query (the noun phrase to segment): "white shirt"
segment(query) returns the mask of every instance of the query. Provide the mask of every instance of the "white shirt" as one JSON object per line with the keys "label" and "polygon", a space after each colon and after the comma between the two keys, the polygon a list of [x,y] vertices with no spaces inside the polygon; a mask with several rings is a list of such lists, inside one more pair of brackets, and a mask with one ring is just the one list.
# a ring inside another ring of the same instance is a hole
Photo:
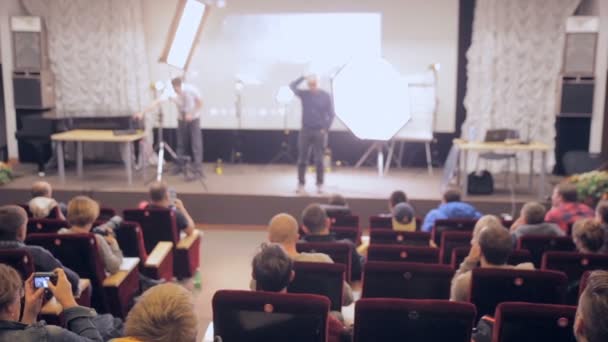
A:
{"label": "white shirt", "polygon": [[201,100],[201,95],[197,88],[190,84],[182,83],[182,90],[180,96],[173,92],[173,94],[168,98],[175,103],[181,116],[190,113],[192,114],[194,119],[201,117],[199,111],[193,112],[196,107],[197,99]]}

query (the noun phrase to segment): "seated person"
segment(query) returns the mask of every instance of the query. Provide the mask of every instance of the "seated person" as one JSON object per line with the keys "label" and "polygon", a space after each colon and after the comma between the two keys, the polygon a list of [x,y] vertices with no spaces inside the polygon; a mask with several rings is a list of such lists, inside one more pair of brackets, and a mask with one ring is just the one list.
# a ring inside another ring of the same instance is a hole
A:
{"label": "seated person", "polygon": [[569,226],[578,220],[584,218],[593,218],[595,215],[594,211],[586,205],[578,202],[578,194],[576,186],[574,184],[566,183],[562,183],[555,186],[552,195],[552,208],[545,214],[545,221],[557,224],[564,233],[567,234]]}
{"label": "seated person", "polygon": [[605,253],[606,233],[599,222],[593,219],[581,219],[574,223],[572,231],[572,239],[578,252],[583,253]]}
{"label": "seated person", "polygon": [[527,269],[531,270],[535,268],[532,263],[523,263],[516,266],[512,266],[507,264],[508,259],[513,249],[511,236],[508,230],[501,226],[488,225],[482,228],[478,238],[478,242],[473,244],[469,254],[460,265],[452,280],[450,295],[450,300],[455,301],[469,301],[471,282],[471,271],[479,265],[483,268],[508,268]]}
{"label": "seated person", "polygon": [[157,182],[152,183],[149,190],[150,202],[145,208],[148,209],[161,208],[170,209],[175,212],[176,221],[178,229],[183,231],[187,235],[191,235],[195,229],[195,224],[181,200],[177,198],[171,198],[167,185],[163,182]]}
{"label": "seated person", "polygon": [[[296,244],[299,238],[298,227],[298,223],[294,217],[284,212],[273,217],[270,222],[268,228],[268,242],[281,245],[285,252],[291,257],[294,262],[309,262],[332,263],[334,262],[328,255],[321,253],[299,253],[296,248]],[[353,296],[351,286],[346,282],[344,282],[343,291],[343,295],[342,306],[349,306],[353,301]],[[253,283],[251,288],[256,288]]]}
{"label": "seated person", "polygon": [[326,212],[328,216],[333,217],[344,215],[351,215],[351,211],[345,198],[341,195],[337,194],[333,194],[333,195],[329,197],[327,204],[323,204],[321,205]]}
{"label": "seated person", "polygon": [[[259,291],[286,293],[288,285],[295,278],[295,272],[293,269],[293,261],[278,244],[263,244],[259,253],[254,256],[252,263],[252,274],[253,278],[256,282],[256,290]],[[330,314],[328,317],[328,326],[329,336],[328,341],[335,342],[342,340],[350,334],[342,322]]]}
{"label": "seated person", "polygon": [[55,218],[65,221],[64,210],[65,205],[56,201],[52,196],[52,186],[47,182],[43,181],[39,181],[32,184],[31,193],[32,198],[28,203],[29,209],[32,214],[33,218],[39,219],[40,218],[48,218],[57,207],[57,216]]}
{"label": "seated person", "polygon": [[129,337],[115,339],[111,342],[144,342],[149,341],[160,342],[195,341],[197,336],[197,321],[192,294],[178,284],[166,283],[154,287],[146,291],[138,300],[134,307],[130,310],[125,323],[125,335]]}
{"label": "seated person", "polygon": [[414,210],[411,205],[405,202],[403,202],[394,206],[392,212],[392,222],[393,230],[400,231],[405,231],[412,232],[416,231],[416,222]]}
{"label": "seated person", "polygon": [[79,284],[80,278],[75,272],[66,267],[47,250],[39,246],[27,245],[24,243],[27,231],[27,214],[23,208],[14,205],[0,206],[0,250],[24,248],[31,254],[36,272],[51,272],[58,268],[63,268],[68,279],[75,294],[78,295]]}
{"label": "seated person", "polygon": [[574,334],[578,342],[603,342],[608,341],[608,272],[601,270],[591,272],[587,284],[579,299],[574,325]]}
{"label": "seated person", "polygon": [[475,209],[472,205],[461,201],[461,194],[459,190],[455,189],[449,189],[443,195],[442,204],[437,208],[430,211],[425,217],[421,230],[425,232],[431,232],[436,220],[443,219],[478,219],[482,216],[480,212]]}
{"label": "seated person", "polygon": [[123,260],[123,255],[116,239],[111,225],[107,224],[93,228],[93,224],[99,215],[99,206],[97,202],[86,196],[77,196],[68,202],[68,207],[67,218],[71,228],[63,228],[58,231],[59,234],[86,234],[91,233],[93,229],[99,255],[102,258],[105,270],[110,274],[114,274],[118,272]]}
{"label": "seated person", "polygon": [[522,208],[520,212],[520,216],[513,224],[510,229],[513,239],[515,245],[520,237],[527,235],[565,236],[565,234],[556,224],[548,222],[544,222],[544,219],[546,210],[544,206],[537,202],[527,202]]}
{"label": "seated person", "polygon": [[352,246],[352,263],[351,274],[353,279],[360,279],[362,267],[363,259],[358,253],[356,247],[352,241],[345,239],[341,240],[337,240],[335,236],[330,231],[331,221],[327,216],[325,210],[318,204],[311,204],[305,208],[302,214],[302,221],[304,230],[307,234],[302,237],[303,242],[336,242],[348,244]]}
{"label": "seated person", "polygon": [[472,245],[477,242],[482,229],[488,226],[491,226],[504,228],[502,222],[497,216],[493,215],[485,215],[481,217],[476,223],[474,227],[472,235],[471,244]]}
{"label": "seated person", "polygon": [[[0,264],[0,310],[0,341],[104,341],[92,319],[96,316],[95,312],[89,308],[78,306],[72,294],[72,288],[62,268],[55,269],[57,277],[56,285],[49,283],[48,288],[63,308],[63,318],[67,329],[57,326],[48,325],[43,321],[38,322],[37,317],[40,312],[45,291],[43,288],[34,288],[33,274],[23,283],[18,272],[7,265]],[[22,321],[18,320],[22,310],[22,298],[24,298]]]}
{"label": "seated person", "polygon": [[408,203],[408,198],[405,192],[400,190],[397,190],[392,192],[388,200],[388,212],[379,214],[378,216],[385,217],[392,217],[393,209],[397,204],[404,203]]}

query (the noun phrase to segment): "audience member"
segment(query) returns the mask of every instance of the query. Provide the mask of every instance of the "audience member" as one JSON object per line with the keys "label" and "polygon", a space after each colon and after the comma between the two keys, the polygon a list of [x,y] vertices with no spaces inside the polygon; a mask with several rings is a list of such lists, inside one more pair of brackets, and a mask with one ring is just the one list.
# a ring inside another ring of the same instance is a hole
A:
{"label": "audience member", "polygon": [[602,227],[601,223],[593,219],[586,218],[576,221],[573,226],[572,233],[572,239],[577,249],[581,253],[605,253],[605,248],[606,232]]}
{"label": "audience member", "polygon": [[321,206],[326,212],[329,217],[335,218],[341,216],[351,215],[351,210],[345,198],[341,195],[337,194],[333,194],[333,195],[329,197],[327,204],[322,204]]}
{"label": "audience member", "polygon": [[156,286],[148,290],[140,297],[135,305],[128,314],[125,324],[125,335],[129,337],[115,339],[111,342],[175,342],[180,341],[195,342],[197,335],[197,318],[191,293],[181,286],[173,283],[169,283]]}
{"label": "audience member", "polygon": [[400,190],[397,190],[392,192],[389,198],[388,204],[389,206],[389,212],[392,212],[393,208],[397,205],[401,203],[408,203],[408,198],[405,192]]}
{"label": "audience member", "polygon": [[[100,208],[98,203],[90,198],[85,196],[75,196],[68,204],[67,218],[71,228],[63,228],[58,231],[59,234],[88,234],[93,230],[96,241],[98,252],[103,261],[105,270],[110,274],[114,274],[118,272],[123,260],[123,254],[115,237],[114,230],[111,224],[104,224],[93,229],[93,224],[99,215]],[[118,222],[113,226],[118,226],[122,220],[120,217],[114,217],[110,222]]]}
{"label": "audience member", "polygon": [[334,206],[348,207],[348,204],[346,200],[342,195],[338,194],[334,194],[330,196],[328,200],[328,204]]}
{"label": "audience member", "polygon": [[195,229],[195,224],[185,207],[182,201],[178,198],[171,198],[167,185],[163,182],[156,181],[149,188],[150,203],[145,207],[150,209],[159,208],[164,208],[174,210],[176,217],[176,222],[179,229],[184,231],[187,235],[191,235]]}
{"label": "audience member", "polygon": [[578,195],[576,186],[574,184],[566,183],[561,183],[554,187],[552,198],[552,208],[545,214],[545,221],[557,224],[563,232],[567,234],[569,226],[578,220],[584,218],[591,218],[595,216],[594,211],[586,205],[578,202]]}
{"label": "audience member", "polygon": [[448,189],[443,195],[442,204],[437,208],[432,210],[426,215],[422,227],[422,231],[427,232],[431,232],[436,220],[443,219],[479,219],[482,215],[471,205],[461,201],[461,194],[459,190],[455,189]]}
{"label": "audience member", "polygon": [[[287,254],[279,244],[263,244],[260,252],[253,258],[252,265],[252,275],[256,283],[256,290],[259,291],[286,293],[288,285],[295,278],[295,272],[293,269],[293,261]],[[349,332],[342,322],[330,314],[328,321],[328,329],[329,337],[328,341],[334,342],[341,341]]]}
{"label": "audience member", "polygon": [[548,222],[544,222],[546,211],[545,207],[541,203],[535,202],[527,202],[522,208],[520,212],[520,216],[513,224],[510,229],[513,239],[515,245],[521,236],[529,235],[563,236],[566,234],[555,224]]}
{"label": "audience member", "polygon": [[596,209],[596,220],[602,224],[604,229],[608,229],[608,200],[602,200],[597,204]]}
{"label": "audience member", "polygon": [[409,203],[405,202],[401,202],[394,206],[392,210],[392,225],[394,230],[399,231],[407,231],[412,232],[416,231],[416,224],[415,213],[413,207]]}
{"label": "audience member", "polygon": [[[24,284],[16,270],[4,264],[0,264],[0,314],[0,341],[103,341],[102,337],[94,324],[95,311],[89,308],[78,306],[72,294],[72,288],[62,268],[55,269],[57,280],[56,284],[49,282],[48,287],[62,307],[65,325],[69,330],[56,326],[47,325],[44,321],[37,322],[37,318],[42,305],[45,289],[34,287],[33,275],[26,280]],[[19,318],[23,308],[23,314],[20,321]],[[22,298],[24,298],[24,303],[22,308]]]}
{"label": "audience member", "polygon": [[524,263],[514,266],[508,265],[507,262],[513,248],[511,237],[508,230],[503,227],[498,227],[494,225],[489,225],[481,229],[477,242],[472,245],[469,255],[465,259],[460,265],[452,280],[451,289],[450,300],[455,301],[469,301],[469,294],[471,283],[471,271],[479,265],[483,268],[506,268],[529,269],[534,269],[533,263]]}
{"label": "audience member", "polygon": [[497,216],[493,215],[485,215],[481,217],[477,221],[474,227],[472,235],[471,244],[477,243],[480,234],[483,228],[490,226],[504,228],[502,222]]}
{"label": "audience member", "polygon": [[338,242],[348,244],[352,246],[352,263],[351,274],[354,279],[360,279],[362,267],[363,259],[357,252],[356,247],[352,241],[345,239],[341,240],[337,240],[335,236],[330,231],[331,220],[327,216],[325,210],[320,205],[315,203],[310,205],[305,208],[302,214],[302,223],[307,234],[302,237],[303,241],[310,242]]}
{"label": "audience member", "polygon": [[603,342],[608,341],[608,271],[598,270],[591,273],[588,279],[587,285],[579,299],[574,326],[574,333],[578,342]]}
{"label": "audience member", "polygon": [[27,214],[23,208],[14,205],[0,206],[0,250],[23,248],[27,250],[31,255],[37,272],[51,272],[58,268],[63,268],[75,294],[78,294],[79,284],[79,277],[75,272],[64,266],[47,250],[39,246],[27,245],[24,242],[26,237],[27,227]]}
{"label": "audience member", "polygon": [[32,199],[29,201],[28,206],[33,218],[46,218],[50,216],[53,210],[57,210],[57,216],[54,218],[65,220],[64,212],[65,210],[65,206],[55,200],[52,195],[52,186],[47,182],[43,181],[39,181],[32,184],[31,193]]}

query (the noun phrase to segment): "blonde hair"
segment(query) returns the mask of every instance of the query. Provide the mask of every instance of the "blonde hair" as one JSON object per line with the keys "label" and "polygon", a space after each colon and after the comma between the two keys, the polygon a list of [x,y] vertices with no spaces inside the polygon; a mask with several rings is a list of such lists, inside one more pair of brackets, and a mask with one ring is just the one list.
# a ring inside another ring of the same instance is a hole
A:
{"label": "blonde hair", "polygon": [[4,264],[0,264],[0,279],[3,279],[0,282],[0,311],[4,311],[8,306],[12,304],[17,300],[19,300],[19,292],[23,286],[23,282],[18,272],[13,268],[9,266]]}
{"label": "blonde hair", "polygon": [[125,334],[130,337],[143,341],[150,342],[195,342],[197,334],[197,319],[194,309],[194,304],[191,294],[184,288],[176,284],[171,283],[167,283],[152,287],[144,293],[128,314],[125,325]]}
{"label": "blonde hair", "polygon": [[493,215],[483,215],[476,223],[473,231],[471,243],[476,243],[478,240],[481,232],[483,228],[488,227],[503,227],[502,223],[498,217]]}
{"label": "blonde hair", "polygon": [[47,197],[51,196],[52,192],[52,188],[50,184],[48,182],[42,181],[37,181],[32,185],[31,192],[32,197]]}
{"label": "blonde hair", "polygon": [[69,201],[67,211],[67,219],[70,225],[81,227],[91,224],[96,220],[99,215],[100,208],[98,203],[90,198],[86,196],[77,196]]}
{"label": "blonde hair", "polygon": [[268,227],[268,238],[271,243],[281,243],[291,242],[295,243],[298,239],[298,225],[297,221],[294,217],[290,215],[285,213],[281,213],[274,216],[271,220]]}

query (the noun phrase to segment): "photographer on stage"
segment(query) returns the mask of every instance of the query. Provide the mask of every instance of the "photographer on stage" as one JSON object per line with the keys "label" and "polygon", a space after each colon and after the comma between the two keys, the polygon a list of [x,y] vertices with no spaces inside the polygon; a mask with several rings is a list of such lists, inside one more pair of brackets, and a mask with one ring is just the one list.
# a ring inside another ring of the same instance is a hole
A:
{"label": "photographer on stage", "polygon": [[[302,76],[289,85],[294,94],[300,98],[302,103],[302,127],[299,134],[298,143],[298,186],[297,193],[305,193],[305,173],[311,149],[316,168],[316,183],[318,192],[322,194],[324,179],[323,154],[327,143],[327,135],[333,121],[335,115],[332,100],[329,93],[319,88],[318,84],[319,80],[317,75],[310,75],[306,77]],[[297,88],[306,78],[308,89],[305,90]]]}

